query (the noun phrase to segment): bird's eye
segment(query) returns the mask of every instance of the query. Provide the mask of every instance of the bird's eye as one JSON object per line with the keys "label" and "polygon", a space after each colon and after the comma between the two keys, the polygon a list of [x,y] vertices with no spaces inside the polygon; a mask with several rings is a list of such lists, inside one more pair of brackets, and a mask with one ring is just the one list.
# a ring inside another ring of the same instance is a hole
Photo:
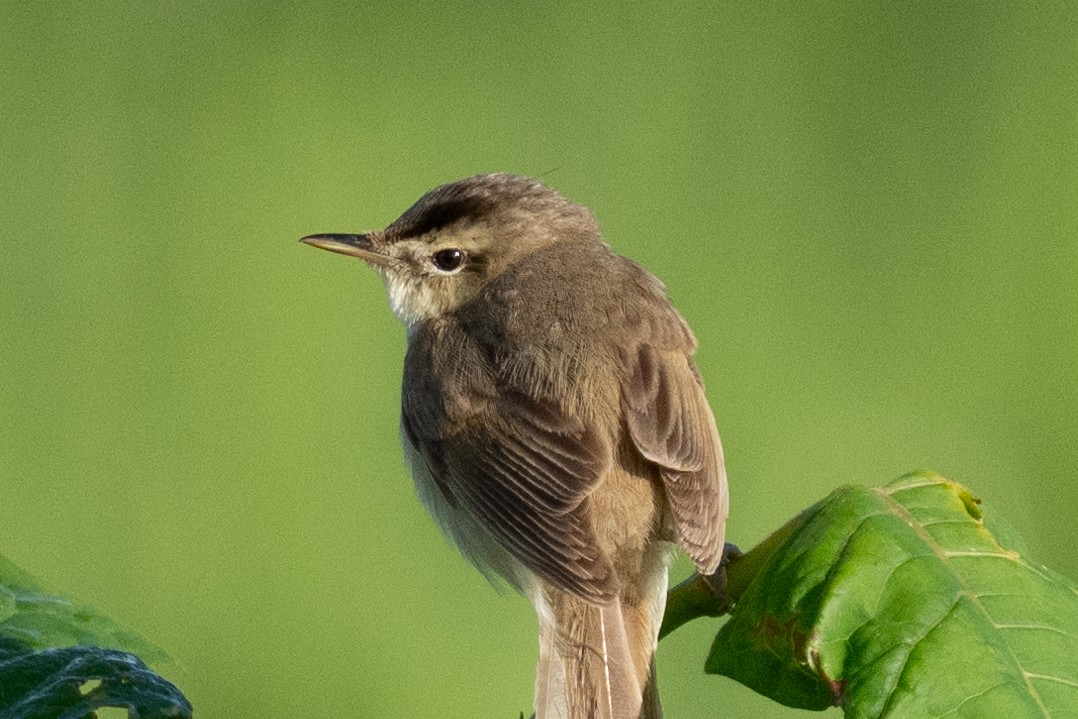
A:
{"label": "bird's eye", "polygon": [[432,257],[433,263],[437,269],[443,272],[450,273],[455,272],[461,268],[464,262],[465,256],[464,252],[457,248],[448,248],[436,251]]}

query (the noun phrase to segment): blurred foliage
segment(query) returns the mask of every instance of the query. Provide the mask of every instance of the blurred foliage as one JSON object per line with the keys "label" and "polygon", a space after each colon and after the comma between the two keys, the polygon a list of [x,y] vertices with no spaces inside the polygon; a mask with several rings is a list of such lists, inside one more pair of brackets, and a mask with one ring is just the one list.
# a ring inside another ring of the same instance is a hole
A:
{"label": "blurred foliage", "polygon": [[0,635],[0,714],[6,719],[104,719],[112,707],[120,716],[130,719],[191,719],[192,706],[174,685],[153,672],[136,655],[94,646],[70,646],[35,651],[19,642]]}
{"label": "blurred foliage", "polygon": [[78,644],[114,648],[137,654],[145,661],[158,662],[168,661],[168,657],[161,649],[91,608],[61,596],[57,591],[46,587],[24,570],[0,555],[0,637],[13,639],[33,649],[40,649]]}
{"label": "blurred foliage", "polygon": [[164,661],[168,659],[160,649],[96,611],[51,591],[28,573],[0,555],[0,715],[5,719],[93,719],[100,707],[122,707],[124,716],[146,719],[161,717],[191,717],[191,707],[178,688],[149,669],[142,661]]}
{"label": "blurred foliage", "polygon": [[[0,327],[0,545],[8,556],[139,628],[187,667],[186,692],[205,716],[490,716],[514,716],[531,703],[535,619],[525,600],[500,597],[448,549],[415,500],[397,448],[397,404],[403,337],[374,277],[357,264],[305,251],[295,240],[304,234],[381,227],[435,184],[484,170],[535,174],[595,210],[612,245],[659,274],[700,338],[699,359],[727,450],[732,486],[731,540],[749,547],[836,484],[926,467],[973,485],[1025,535],[1035,559],[1076,577],[1072,509],[1078,502],[1078,202],[1077,10],[1069,4],[939,3],[682,3],[632,6],[554,2],[524,10],[511,4],[254,3],[228,2],[0,4]],[[658,650],[664,702],[671,716],[794,716],[731,682],[701,674],[711,632],[681,630]]]}

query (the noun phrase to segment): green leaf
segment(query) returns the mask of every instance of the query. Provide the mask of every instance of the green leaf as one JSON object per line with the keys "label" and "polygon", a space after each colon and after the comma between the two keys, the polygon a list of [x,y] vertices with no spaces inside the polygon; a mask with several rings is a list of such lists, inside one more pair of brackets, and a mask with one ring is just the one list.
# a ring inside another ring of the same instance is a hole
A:
{"label": "green leaf", "polygon": [[4,719],[91,719],[101,707],[126,708],[128,717],[143,719],[191,716],[191,705],[174,685],[151,671],[135,653],[150,661],[166,659],[165,654],[157,647],[90,608],[57,595],[9,561],[0,556],[0,716]]}
{"label": "green leaf", "polygon": [[58,595],[11,562],[0,556],[0,636],[13,638],[29,647],[38,649],[72,645],[92,645],[131,652],[152,663],[167,660],[167,655],[158,647],[89,607],[70,600]]}
{"label": "green leaf", "polygon": [[993,519],[987,525],[979,501],[963,486],[929,473],[913,473],[882,488],[844,487],[800,515],[739,597],[731,618],[718,633],[705,669],[731,677],[788,706],[818,709],[837,703],[849,719],[903,718],[1078,717],[1078,589],[1071,581],[1030,562],[1013,532]]}
{"label": "green leaf", "polygon": [[192,707],[176,687],[149,669],[138,658],[128,653],[87,646],[65,647],[35,651],[14,640],[0,637],[0,715],[5,719],[91,719],[101,707],[123,707],[132,719],[179,719],[192,717]]}

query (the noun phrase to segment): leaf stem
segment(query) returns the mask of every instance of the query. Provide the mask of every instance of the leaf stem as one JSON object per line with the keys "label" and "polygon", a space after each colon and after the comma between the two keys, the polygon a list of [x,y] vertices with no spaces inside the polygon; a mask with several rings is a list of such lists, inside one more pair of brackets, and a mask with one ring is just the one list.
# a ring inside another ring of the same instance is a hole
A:
{"label": "leaf stem", "polygon": [[669,591],[662,625],[659,634],[660,640],[683,624],[700,617],[719,617],[729,612],[748,588],[756,576],[767,564],[777,550],[803,521],[807,512],[801,512],[751,550],[730,562],[726,567],[726,601],[716,595],[710,582],[702,575],[695,573]]}

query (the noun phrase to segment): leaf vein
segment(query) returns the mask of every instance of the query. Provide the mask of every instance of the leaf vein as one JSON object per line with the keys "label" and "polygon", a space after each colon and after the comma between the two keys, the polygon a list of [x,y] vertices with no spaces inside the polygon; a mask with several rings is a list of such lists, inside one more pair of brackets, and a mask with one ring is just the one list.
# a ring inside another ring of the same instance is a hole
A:
{"label": "leaf vein", "polygon": [[1063,685],[1078,688],[1078,682],[1060,677],[1049,675],[1030,673],[1024,673],[1027,678],[1048,681],[1063,684]]}
{"label": "leaf vein", "polygon": [[[929,534],[910,511],[892,495],[881,489],[876,489],[887,504],[891,505],[896,513],[905,519],[911,528],[919,535],[926,546],[933,551],[942,563],[947,566],[962,588],[962,592],[981,613],[990,625],[995,625],[991,615],[973,590],[969,587],[966,577],[949,561],[954,555],[948,555],[946,550]],[[1004,642],[1003,647],[1024,678],[1027,689],[1044,717],[1049,718],[1050,714],[1043,699],[1028,678],[1028,674],[1014,651],[1008,643]],[[1021,562],[1022,566],[1045,579],[1043,574],[1027,563]],[[994,553],[1011,561],[1016,561],[1009,555]],[[958,598],[945,617],[953,612],[958,603]],[[905,674],[909,656],[903,666],[902,674]],[[889,697],[886,706],[890,704],[891,697]],[[977,555],[984,553],[973,553]]]}

